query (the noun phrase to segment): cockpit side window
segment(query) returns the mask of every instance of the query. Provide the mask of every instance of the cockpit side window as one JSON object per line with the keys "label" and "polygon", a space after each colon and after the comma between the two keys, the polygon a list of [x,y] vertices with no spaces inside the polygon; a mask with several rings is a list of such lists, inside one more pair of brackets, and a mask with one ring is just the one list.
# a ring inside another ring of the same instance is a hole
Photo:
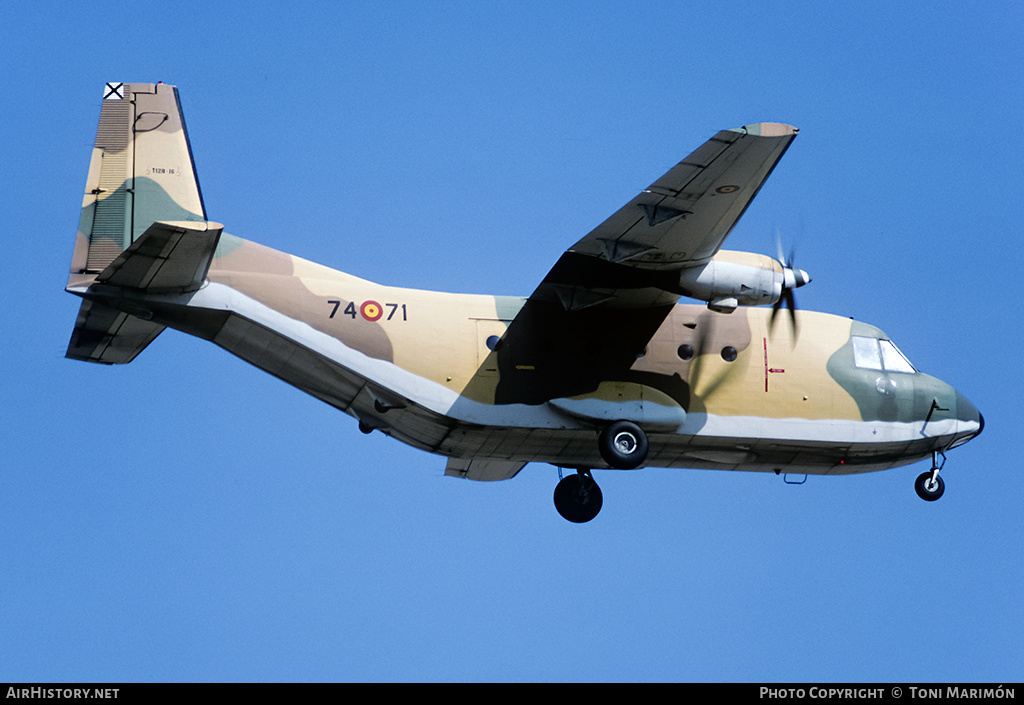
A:
{"label": "cockpit side window", "polygon": [[887,371],[910,373],[916,372],[915,369],[906,358],[891,341],[885,340],[880,340],[879,343],[881,349],[883,365]]}
{"label": "cockpit side window", "polygon": [[858,336],[853,336],[852,339],[855,363],[857,368],[883,370],[877,339]]}
{"label": "cockpit side window", "polygon": [[858,368],[890,371],[891,372],[914,373],[916,371],[906,358],[891,341],[853,335],[852,340],[855,364]]}

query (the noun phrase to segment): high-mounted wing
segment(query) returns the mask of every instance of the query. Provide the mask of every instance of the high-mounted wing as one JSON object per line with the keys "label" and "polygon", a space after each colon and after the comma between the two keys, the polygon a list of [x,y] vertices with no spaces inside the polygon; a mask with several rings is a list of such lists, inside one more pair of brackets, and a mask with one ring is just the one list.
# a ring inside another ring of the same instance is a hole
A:
{"label": "high-mounted wing", "polygon": [[714,255],[755,196],[798,132],[794,127],[777,123],[762,123],[720,132],[573,246],[569,251],[644,268],[673,269],[705,262]]}
{"label": "high-mounted wing", "polygon": [[[718,251],[796,135],[797,128],[777,123],[763,123],[720,132],[566,251],[531,298],[557,299],[569,310],[610,302],[617,307],[644,306],[673,300],[672,293],[678,293],[678,273],[681,269],[706,263]],[[668,294],[638,293],[648,287]]]}
{"label": "high-mounted wing", "polygon": [[593,391],[601,380],[626,373],[681,295],[680,271],[705,264],[714,256],[797,134],[797,128],[777,123],[764,123],[721,131],[565,252],[528,300],[506,331],[498,357],[501,376],[496,397],[498,403],[541,403],[549,399]]}

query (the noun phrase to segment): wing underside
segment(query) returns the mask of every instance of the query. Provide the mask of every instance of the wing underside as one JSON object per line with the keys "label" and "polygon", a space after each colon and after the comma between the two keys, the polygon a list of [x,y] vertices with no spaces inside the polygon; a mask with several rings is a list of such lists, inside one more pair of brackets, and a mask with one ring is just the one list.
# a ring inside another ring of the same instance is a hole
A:
{"label": "wing underside", "polygon": [[718,251],[796,135],[796,128],[778,123],[764,123],[720,132],[661,177],[563,254],[508,327],[497,356],[501,377],[496,396],[498,403],[541,403],[550,399],[592,392],[602,380],[628,379],[630,368],[681,296],[680,273],[687,268],[704,266]]}
{"label": "wing underside", "polygon": [[677,269],[706,262],[715,254],[756,195],[797,133],[796,128],[776,123],[761,123],[718,133],[570,248],[569,252],[646,269]]}

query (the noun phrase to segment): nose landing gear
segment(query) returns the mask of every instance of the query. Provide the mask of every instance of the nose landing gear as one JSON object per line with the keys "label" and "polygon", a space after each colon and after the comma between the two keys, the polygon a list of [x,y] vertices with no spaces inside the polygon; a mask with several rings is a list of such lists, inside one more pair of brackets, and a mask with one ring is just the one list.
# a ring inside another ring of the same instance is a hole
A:
{"label": "nose landing gear", "polygon": [[[945,464],[945,456],[939,451],[933,451],[933,461],[931,470],[921,474],[915,481],[915,489],[919,497],[924,500],[930,502],[938,500],[944,493],[944,480],[939,476],[939,472]],[[942,460],[941,464],[938,459],[941,454]]]}

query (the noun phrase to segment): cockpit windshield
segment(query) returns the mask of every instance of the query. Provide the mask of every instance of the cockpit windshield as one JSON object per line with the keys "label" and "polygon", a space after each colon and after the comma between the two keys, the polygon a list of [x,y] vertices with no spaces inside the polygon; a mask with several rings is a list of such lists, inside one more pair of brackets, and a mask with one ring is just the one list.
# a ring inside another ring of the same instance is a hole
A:
{"label": "cockpit windshield", "polygon": [[914,373],[915,369],[907,359],[891,341],[859,336],[852,336],[855,365],[859,368],[868,369],[883,370],[891,372]]}

